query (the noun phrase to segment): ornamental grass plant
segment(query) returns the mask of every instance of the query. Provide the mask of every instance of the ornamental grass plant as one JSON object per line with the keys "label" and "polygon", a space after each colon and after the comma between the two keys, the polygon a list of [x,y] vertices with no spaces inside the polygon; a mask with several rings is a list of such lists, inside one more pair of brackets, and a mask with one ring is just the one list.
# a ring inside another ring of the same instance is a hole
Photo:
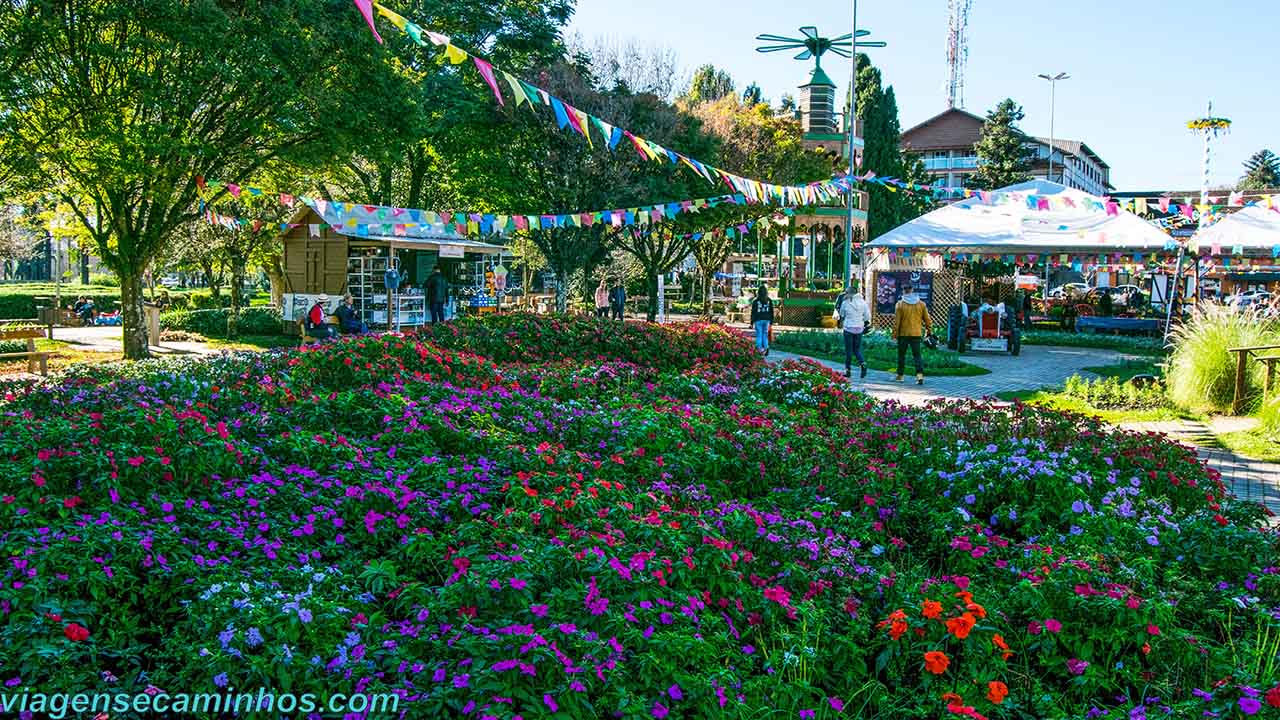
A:
{"label": "ornamental grass plant", "polygon": [[[1174,348],[1167,362],[1166,380],[1170,397],[1175,404],[1188,411],[1221,413],[1230,411],[1234,395],[1237,364],[1236,354],[1228,352],[1229,348],[1280,344],[1280,325],[1273,319],[1263,318],[1257,311],[1236,309],[1216,303],[1196,307],[1188,320],[1175,330],[1172,340]],[[1255,404],[1262,386],[1263,370],[1259,363],[1250,362],[1246,376],[1245,392],[1251,406]]]}

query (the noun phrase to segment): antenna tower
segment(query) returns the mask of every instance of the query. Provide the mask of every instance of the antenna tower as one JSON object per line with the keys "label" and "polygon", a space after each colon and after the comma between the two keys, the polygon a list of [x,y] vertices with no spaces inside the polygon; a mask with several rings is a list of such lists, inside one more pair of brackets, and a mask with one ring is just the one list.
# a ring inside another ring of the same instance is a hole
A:
{"label": "antenna tower", "polygon": [[967,30],[972,3],[972,0],[948,0],[949,8],[949,24],[947,50],[947,57],[949,72],[947,91],[948,108],[964,107],[964,76],[968,58],[968,49]]}

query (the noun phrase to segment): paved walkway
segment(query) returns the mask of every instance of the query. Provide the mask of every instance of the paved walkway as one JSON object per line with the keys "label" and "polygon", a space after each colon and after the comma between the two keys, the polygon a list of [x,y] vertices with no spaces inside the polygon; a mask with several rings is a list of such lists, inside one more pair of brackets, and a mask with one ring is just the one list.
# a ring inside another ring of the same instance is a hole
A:
{"label": "paved walkway", "polygon": [[[1020,357],[1016,358],[1003,354],[966,353],[965,361],[991,370],[991,374],[972,377],[927,377],[925,386],[916,385],[913,377],[899,385],[891,373],[870,371],[866,380],[859,380],[856,371],[850,385],[879,399],[917,405],[936,399],[981,399],[1001,392],[1038,389],[1059,386],[1069,377],[1076,374],[1090,375],[1083,368],[1117,363],[1132,356],[1108,350],[1038,346],[1024,346]],[[1199,455],[1209,466],[1215,468],[1236,497],[1261,503],[1280,514],[1280,465],[1240,457],[1222,447],[1216,440],[1216,434],[1249,428],[1251,420],[1239,418],[1217,418],[1209,425],[1195,421],[1124,424],[1121,429],[1159,434],[1166,439],[1196,447]],[[803,357],[775,350],[769,355],[772,361]],[[809,358],[839,372],[843,371],[842,363]],[[1273,524],[1280,524],[1279,516],[1273,519]]]}
{"label": "paved walkway", "polygon": [[[122,328],[109,326],[90,326],[86,327],[54,327],[53,339],[70,343],[87,352],[102,352],[123,353]],[[166,341],[160,346],[151,346],[152,353],[162,355],[213,354],[219,351],[201,342]]]}
{"label": "paved walkway", "polygon": [[[1019,358],[1003,353],[967,353],[964,357],[965,362],[991,370],[990,374],[970,377],[947,376],[926,378],[925,386],[917,385],[913,376],[909,376],[904,383],[896,383],[893,373],[871,370],[865,380],[858,379],[855,368],[852,386],[882,400],[894,400],[906,404],[921,404],[937,398],[961,399],[966,398],[979,399],[1010,391],[1031,390],[1062,385],[1068,377],[1084,372],[1082,368],[1113,364],[1132,357],[1116,351],[1094,349],[1039,346],[1024,346]],[[802,357],[791,353],[773,351],[769,358],[776,360]],[[810,358],[839,372],[844,372],[842,363]]]}

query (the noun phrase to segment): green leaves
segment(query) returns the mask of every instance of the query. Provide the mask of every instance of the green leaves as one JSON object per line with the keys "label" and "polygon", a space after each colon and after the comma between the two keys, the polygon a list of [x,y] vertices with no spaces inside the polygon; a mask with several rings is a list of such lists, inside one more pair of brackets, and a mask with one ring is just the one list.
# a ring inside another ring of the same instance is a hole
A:
{"label": "green leaves", "polygon": [[1016,125],[1025,117],[1022,109],[1015,101],[1007,98],[999,103],[988,115],[979,141],[975,147],[979,161],[977,170],[973,176],[973,183],[978,187],[996,189],[1028,180],[1030,176],[1032,153],[1026,146],[1028,138]]}

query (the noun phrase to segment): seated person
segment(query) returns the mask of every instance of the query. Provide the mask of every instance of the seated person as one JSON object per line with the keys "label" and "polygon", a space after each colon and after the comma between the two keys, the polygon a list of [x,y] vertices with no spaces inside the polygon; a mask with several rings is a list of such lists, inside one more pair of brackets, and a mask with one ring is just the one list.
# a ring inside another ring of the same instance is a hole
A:
{"label": "seated person", "polygon": [[345,294],[336,312],[339,322],[339,328],[341,333],[346,334],[363,334],[368,332],[368,325],[357,316],[353,306],[353,297],[349,294]]}
{"label": "seated person", "polygon": [[997,313],[1003,319],[1005,315],[1005,307],[1003,303],[996,304],[992,304],[991,299],[984,299],[983,303],[979,307],[977,311],[979,315],[989,313]]}
{"label": "seated person", "polygon": [[308,312],[304,322],[308,336],[321,339],[327,339],[336,336],[336,330],[327,321],[327,307],[329,300],[328,294],[321,294]]}
{"label": "seated person", "polygon": [[95,314],[95,308],[92,300],[81,296],[73,307],[73,312],[84,322],[88,324],[92,324]]}

